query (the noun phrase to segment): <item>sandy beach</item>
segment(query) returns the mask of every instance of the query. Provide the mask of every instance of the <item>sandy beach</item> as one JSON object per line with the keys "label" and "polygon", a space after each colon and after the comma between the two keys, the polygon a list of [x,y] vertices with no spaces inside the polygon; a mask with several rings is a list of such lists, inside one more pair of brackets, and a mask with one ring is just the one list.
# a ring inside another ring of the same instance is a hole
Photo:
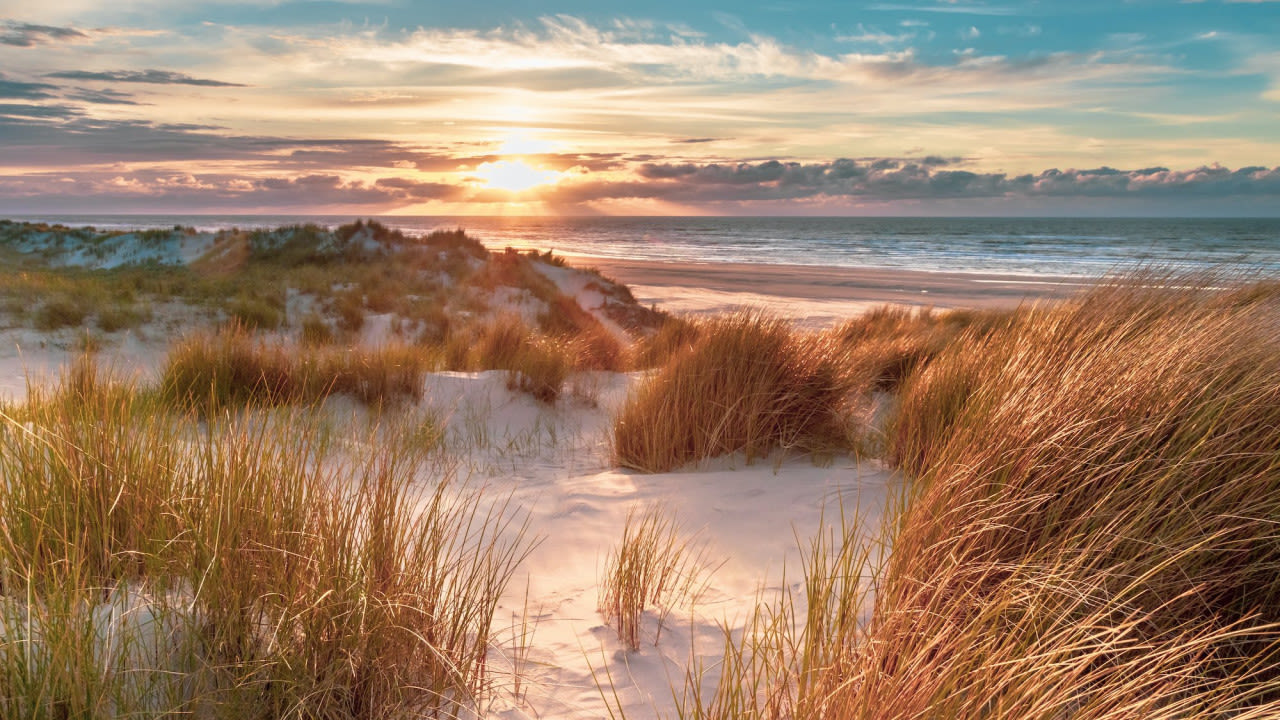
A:
{"label": "sandy beach", "polygon": [[712,314],[746,308],[765,308],[811,327],[825,326],[878,305],[893,304],[942,308],[983,308],[1012,307],[1024,302],[1067,297],[1078,291],[1089,281],[1068,277],[933,272],[868,268],[827,267],[750,263],[684,263],[593,257],[574,259],[576,263],[599,268],[602,272],[629,286],[639,301],[675,313]]}

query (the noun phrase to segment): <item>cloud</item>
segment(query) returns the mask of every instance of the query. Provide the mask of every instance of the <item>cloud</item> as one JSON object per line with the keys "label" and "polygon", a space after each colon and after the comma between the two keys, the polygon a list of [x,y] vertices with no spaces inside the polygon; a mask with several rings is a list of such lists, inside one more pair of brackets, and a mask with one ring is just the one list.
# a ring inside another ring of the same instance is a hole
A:
{"label": "cloud", "polygon": [[1004,16],[1021,14],[1019,10],[1011,7],[995,6],[990,6],[983,4],[956,3],[939,5],[911,5],[888,3],[875,3],[868,6],[867,10],[880,11],[926,12],[952,14],[968,14],[988,16]]}
{"label": "cloud", "polygon": [[429,200],[453,200],[462,197],[466,192],[465,188],[456,184],[433,182],[424,182],[401,178],[382,178],[375,181],[375,186],[380,189],[385,189],[398,195],[403,199],[418,202]]}
{"label": "cloud", "polygon": [[20,99],[24,100],[45,99],[54,97],[51,91],[56,90],[57,86],[45,83],[34,83],[9,80],[0,72],[0,99]]}
{"label": "cloud", "polygon": [[134,100],[131,94],[110,89],[100,89],[76,88],[65,93],[65,98],[93,104],[108,105],[139,105],[144,104]]}
{"label": "cloud", "polygon": [[884,201],[1022,197],[1027,198],[1198,198],[1240,196],[1280,196],[1280,168],[1246,167],[1234,170],[1215,165],[1179,171],[1158,167],[1124,171],[1106,167],[1092,169],[1046,170],[1036,174],[982,173],[949,168],[955,160],[929,156],[921,160],[889,158],[862,161],[841,159],[825,163],[767,162],[730,164],[645,164],[637,173],[644,181],[594,182],[562,187],[560,200],[574,202],[603,199],[658,198],[694,204],[703,203],[799,200],[823,197]]}
{"label": "cloud", "polygon": [[890,45],[904,43],[915,38],[918,33],[908,32],[894,34],[886,32],[877,28],[868,28],[859,22],[855,33],[844,35],[837,35],[835,40],[839,42],[869,43],[881,45]]}
{"label": "cloud", "polygon": [[208,87],[246,87],[242,84],[193,77],[184,73],[178,72],[150,69],[141,71],[122,70],[118,71],[63,71],[46,74],[46,77],[86,81],[95,81],[154,84],[172,84]]}
{"label": "cloud", "polygon": [[[11,104],[0,104],[0,148],[9,143],[3,142],[3,130],[6,125],[32,126],[29,119],[56,119],[60,120],[82,116],[84,112],[77,108],[61,105]],[[5,159],[12,161],[17,159],[15,153],[5,152]],[[12,120],[6,122],[5,118],[17,118],[16,122]]]}
{"label": "cloud", "polygon": [[86,40],[90,36],[72,27],[61,27],[22,23],[10,20],[0,21],[0,44],[18,47],[30,47],[55,41],[69,41]]}
{"label": "cloud", "polygon": [[[1014,201],[1022,204],[1051,202],[1106,203],[1097,207],[1116,208],[1115,202],[1162,201],[1171,209],[1224,201],[1273,203],[1280,195],[1280,167],[1253,166],[1233,169],[1212,165],[1180,170],[1158,167],[1124,170],[1107,167],[1045,171],[1018,175],[955,169],[956,158],[848,158],[819,163],[770,161],[723,164],[649,163],[638,166],[635,173],[599,177],[585,174],[524,196],[565,210],[589,208],[593,203],[624,200],[663,201],[690,207],[744,211],[753,207],[802,208],[813,202],[822,207],[909,202],[912,208],[957,207],[948,203]],[[428,202],[465,203],[503,202],[512,198],[511,193],[459,182],[424,180],[391,174],[371,179],[353,179],[335,171],[255,175],[233,172],[192,173],[184,170],[101,168],[0,177],[0,208],[24,207],[30,210],[87,211],[305,210],[343,208],[355,211],[385,211]]]}
{"label": "cloud", "polygon": [[68,198],[79,198],[74,206],[84,211],[143,212],[161,207],[175,211],[224,210],[252,211],[261,210],[307,210],[319,207],[369,210],[388,209],[413,202],[410,192],[347,179],[335,174],[315,174],[257,177],[229,174],[139,170],[126,172],[54,173],[0,177],[0,209],[17,206],[25,211],[66,211]]}

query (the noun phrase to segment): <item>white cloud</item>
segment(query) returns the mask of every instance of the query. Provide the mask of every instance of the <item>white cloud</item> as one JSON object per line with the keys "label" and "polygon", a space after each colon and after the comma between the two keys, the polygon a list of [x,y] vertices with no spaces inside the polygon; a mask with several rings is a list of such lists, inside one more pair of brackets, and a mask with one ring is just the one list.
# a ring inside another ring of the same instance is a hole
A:
{"label": "white cloud", "polygon": [[875,27],[869,28],[861,23],[858,23],[855,33],[838,35],[834,38],[840,42],[867,43],[882,45],[892,45],[905,43],[917,37],[917,32],[907,32],[895,34],[889,33]]}

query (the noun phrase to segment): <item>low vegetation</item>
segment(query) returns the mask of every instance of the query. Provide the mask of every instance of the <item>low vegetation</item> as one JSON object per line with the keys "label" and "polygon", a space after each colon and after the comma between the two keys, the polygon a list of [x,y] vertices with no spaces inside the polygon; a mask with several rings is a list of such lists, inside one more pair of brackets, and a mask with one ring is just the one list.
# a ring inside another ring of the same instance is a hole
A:
{"label": "low vegetation", "polygon": [[628,512],[619,545],[609,553],[600,586],[599,610],[607,623],[613,626],[621,642],[631,650],[639,650],[643,613],[651,606],[659,609],[653,640],[655,646],[660,639],[663,624],[670,610],[678,604],[696,599],[704,569],[700,551],[682,534],[674,516],[657,504],[641,510],[634,509]]}
{"label": "low vegetation", "polygon": [[371,441],[337,450],[307,415],[222,416],[198,423],[193,415],[168,412],[156,395],[108,380],[83,361],[52,391],[36,390],[26,405],[4,411],[0,431],[0,715],[25,718],[179,716],[224,718],[453,716],[496,689],[486,671],[496,602],[529,546],[510,512],[460,485],[447,465],[406,443]]}
{"label": "low vegetation", "polygon": [[214,333],[197,333],[177,343],[169,352],[160,381],[165,397],[180,406],[215,411],[230,406],[315,405],[331,394],[341,393],[353,396],[366,404],[377,405],[421,398],[424,374],[434,366],[432,356],[421,348],[402,345],[385,345],[372,348],[295,345],[261,339],[243,327],[232,325]]}
{"label": "low vegetation", "polygon": [[667,364],[638,386],[619,413],[614,428],[614,457],[621,466],[657,473],[711,457],[741,452],[750,463],[779,448],[821,452],[847,447],[849,430],[845,413],[850,387],[837,345],[824,335],[797,333],[786,320],[757,313],[748,313],[710,319],[697,326],[696,338],[686,350],[674,353]]}
{"label": "low vegetation", "polygon": [[[209,238],[206,252],[184,264],[173,253],[164,261],[133,262],[123,239],[151,248],[174,247],[198,234],[185,228],[134,233],[102,233],[86,228],[7,223],[0,230],[0,302],[8,320],[46,331],[68,328],[88,329],[93,322],[105,334],[135,328],[151,318],[153,307],[174,303],[199,310],[210,328],[229,321],[253,329],[297,334],[309,343],[358,341],[370,315],[389,315],[388,326],[399,340],[433,346],[447,345],[454,334],[465,338],[503,312],[527,313],[530,326],[540,336],[575,345],[575,367],[618,370],[627,364],[622,340],[558,288],[544,270],[565,268],[563,261],[547,253],[492,252],[461,230],[438,231],[414,238],[372,221],[358,221],[329,230],[311,224],[249,231],[231,229]],[[609,309],[636,303],[623,286],[583,270],[600,292],[610,297]],[[642,308],[628,316],[627,331],[642,335],[662,320],[661,314]],[[498,296],[513,298],[525,307],[503,308]],[[124,257],[101,258],[84,248],[120,254]],[[43,249],[19,251],[29,245]]]}
{"label": "low vegetation", "polygon": [[[172,352],[167,376],[177,395],[205,394],[215,403],[233,399],[271,404],[309,402],[329,392],[353,392],[373,403],[394,395],[412,396],[411,380],[425,365],[452,370],[506,370],[512,388],[526,390],[544,402],[555,402],[569,373],[576,370],[623,370],[629,365],[628,338],[564,293],[547,273],[566,271],[564,260],[547,253],[492,252],[461,230],[439,231],[413,238],[373,221],[357,221],[330,231],[314,225],[217,233],[202,256],[182,265],[173,254],[163,262],[122,262],[114,255],[134,253],[131,243],[154,250],[170,249],[199,235],[186,227],[137,233],[103,233],[85,228],[6,223],[0,230],[0,320],[51,332],[67,328],[95,334],[97,343],[111,343],[110,334],[165,320],[176,307],[195,310],[183,315],[187,330],[203,329]],[[587,283],[611,299],[609,309],[635,302],[625,288],[588,271]],[[386,344],[391,348],[373,359],[365,349],[347,363],[336,349]],[[628,329],[642,336],[662,316],[646,309]],[[250,333],[271,334],[272,340],[254,347]],[[305,361],[292,359],[295,344],[308,349]],[[415,359],[407,347],[415,345],[430,362]],[[43,251],[16,250],[36,242]],[[214,372],[214,355],[223,368]]]}
{"label": "low vegetation", "polygon": [[[1271,717],[1280,711],[1280,581],[1280,551],[1274,530],[1280,519],[1280,358],[1279,301],[1273,291],[1216,292],[1190,287],[1188,280],[1142,277],[1094,289],[1071,303],[1020,311],[997,322],[972,324],[905,374],[890,429],[889,457],[910,479],[900,510],[882,531],[886,557],[846,536],[843,545],[815,545],[806,564],[805,614],[789,617],[794,599],[764,604],[740,641],[729,635],[722,679],[709,689],[691,675],[680,714],[689,718],[792,717],[889,718],[924,717],[1114,718]],[[864,613],[866,585],[846,581],[858,575],[874,580],[874,608]]]}
{"label": "low vegetation", "polygon": [[[658,473],[734,452],[751,462],[781,450],[823,454],[859,447],[856,413],[874,404],[879,458],[905,479],[886,523],[871,533],[851,514],[804,543],[798,590],[763,597],[744,628],[725,628],[724,662],[714,669],[695,659],[677,695],[682,718],[892,718],[947,717],[1090,718],[1276,717],[1280,712],[1280,298],[1274,282],[1221,291],[1232,279],[1142,276],[1098,286],[1070,301],[998,313],[881,309],[819,334],[760,313],[649,324],[629,346],[607,322],[584,310],[547,278],[551,256],[490,252],[460,231],[413,239],[371,222],[337,228],[225,233],[201,266],[91,271],[7,262],[0,266],[0,297],[14,321],[53,331],[68,327],[111,333],[146,321],[153,304],[178,300],[211,310],[210,328],[174,344],[156,389],[117,383],[83,359],[51,390],[34,389],[26,405],[0,407],[0,712],[7,717],[374,717],[454,714],[495,690],[487,669],[495,604],[529,546],[508,508],[465,488],[433,447],[439,428],[369,430],[366,443],[336,443],[311,408],[337,392],[380,407],[418,398],[428,369],[504,370],[510,387],[554,403],[572,370],[644,369],[613,425],[613,457],[623,467]],[[653,507],[630,513],[600,581],[599,608],[626,648],[641,646],[641,618],[695,595],[700,562],[668,513]],[[501,311],[476,299],[500,291],[515,301]],[[393,343],[357,342],[387,329]]]}

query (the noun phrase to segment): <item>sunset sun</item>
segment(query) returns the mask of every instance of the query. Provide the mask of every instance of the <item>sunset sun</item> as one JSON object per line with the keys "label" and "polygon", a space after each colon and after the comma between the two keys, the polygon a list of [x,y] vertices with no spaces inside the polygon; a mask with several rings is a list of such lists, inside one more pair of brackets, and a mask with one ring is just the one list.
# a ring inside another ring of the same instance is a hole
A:
{"label": "sunset sun", "polygon": [[482,181],[486,187],[514,192],[521,192],[538,186],[551,184],[557,182],[563,174],[555,171],[537,168],[517,160],[500,160],[480,164],[471,174]]}

